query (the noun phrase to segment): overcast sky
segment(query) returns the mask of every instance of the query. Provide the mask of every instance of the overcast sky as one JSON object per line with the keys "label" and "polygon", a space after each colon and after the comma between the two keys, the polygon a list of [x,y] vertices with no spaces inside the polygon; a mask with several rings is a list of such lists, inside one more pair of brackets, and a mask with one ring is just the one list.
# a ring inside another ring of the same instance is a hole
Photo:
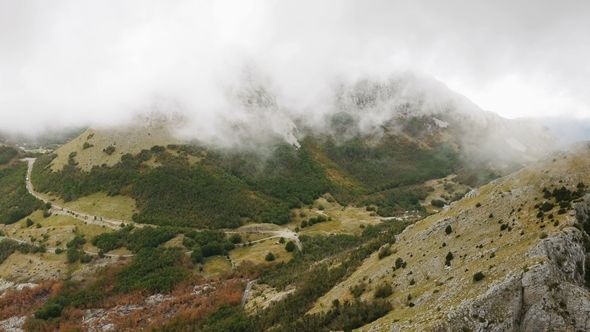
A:
{"label": "overcast sky", "polygon": [[590,139],[590,1],[301,1],[48,1],[0,0],[0,129],[37,129],[49,124],[110,123],[146,107],[155,99],[175,100],[205,119],[212,116],[224,104],[220,87],[231,79],[232,69],[245,58],[262,67],[286,97],[304,103],[323,90],[331,77],[338,76],[387,75],[398,70],[411,69],[431,75],[482,107],[506,117],[538,117],[564,140]]}

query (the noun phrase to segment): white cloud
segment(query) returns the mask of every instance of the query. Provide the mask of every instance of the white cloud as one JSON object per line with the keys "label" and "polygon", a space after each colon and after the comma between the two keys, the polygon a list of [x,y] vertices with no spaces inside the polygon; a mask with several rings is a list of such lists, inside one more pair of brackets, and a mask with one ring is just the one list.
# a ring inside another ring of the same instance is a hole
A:
{"label": "white cloud", "polygon": [[289,106],[312,109],[337,75],[353,78],[365,74],[385,76],[398,68],[412,68],[433,75],[484,108],[508,117],[527,116],[590,117],[590,97],[585,90],[590,84],[590,28],[586,20],[590,13],[590,3],[579,1],[502,1],[486,2],[460,1],[221,1],[151,1],[5,1],[0,4],[0,128],[36,128],[48,123],[112,122],[123,119],[156,96],[177,100],[195,116],[209,119],[226,106],[222,88],[235,78],[236,68],[249,59],[261,67],[271,78]]}

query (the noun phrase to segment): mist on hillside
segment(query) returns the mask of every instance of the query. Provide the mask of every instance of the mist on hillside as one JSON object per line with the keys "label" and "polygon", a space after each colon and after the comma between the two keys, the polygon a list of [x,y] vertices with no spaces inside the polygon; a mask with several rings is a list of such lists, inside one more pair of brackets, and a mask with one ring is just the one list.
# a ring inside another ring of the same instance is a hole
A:
{"label": "mist on hillside", "polygon": [[[588,35],[577,27],[585,23],[584,8],[567,4],[535,6],[538,10],[532,15],[527,4],[498,3],[494,5],[415,3],[336,1],[316,2],[224,1],[212,3],[136,1],[121,3],[82,3],[70,1],[7,3],[1,5],[0,41],[5,45],[0,56],[0,131],[35,133],[46,128],[87,125],[102,127],[135,122],[138,114],[179,114],[187,124],[178,132],[181,136],[220,146],[258,146],[279,136],[297,146],[298,126],[323,131],[333,114],[344,110],[359,113],[359,131],[371,134],[391,118],[392,113],[410,104],[426,112],[458,105],[441,81],[487,110],[490,105],[502,105],[490,110],[511,117],[546,114],[582,118],[590,102],[582,88],[587,77],[578,73],[588,51],[581,46]],[[355,95],[373,91],[370,85],[375,83],[381,87],[375,91],[380,99],[376,104],[350,108]],[[525,94],[481,96],[487,91],[501,92],[497,85],[507,86],[506,81],[529,89]],[[402,88],[384,98],[384,92],[397,84]],[[505,103],[486,104],[491,99]],[[508,5],[512,15],[506,18]],[[540,32],[538,26],[549,26]]]}

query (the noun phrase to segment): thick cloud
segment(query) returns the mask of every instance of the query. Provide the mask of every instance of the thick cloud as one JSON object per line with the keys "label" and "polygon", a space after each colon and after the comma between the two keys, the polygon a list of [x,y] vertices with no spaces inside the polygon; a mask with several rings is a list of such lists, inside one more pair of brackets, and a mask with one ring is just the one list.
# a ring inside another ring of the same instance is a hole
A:
{"label": "thick cloud", "polygon": [[[483,108],[507,117],[538,116],[548,119],[573,119],[590,122],[590,96],[585,90],[590,83],[590,25],[586,22],[590,12],[590,3],[582,1],[495,1],[486,3],[469,1],[167,1],[3,1],[0,7],[0,129],[37,129],[49,124],[109,123],[126,120],[134,112],[162,104],[153,100],[173,100],[200,122],[214,122],[219,115],[231,118],[226,93],[246,62],[260,67],[283,97],[283,104],[295,110],[321,110],[323,97],[336,77],[386,76],[399,69],[418,70],[436,77]],[[548,120],[555,126],[568,121]]]}

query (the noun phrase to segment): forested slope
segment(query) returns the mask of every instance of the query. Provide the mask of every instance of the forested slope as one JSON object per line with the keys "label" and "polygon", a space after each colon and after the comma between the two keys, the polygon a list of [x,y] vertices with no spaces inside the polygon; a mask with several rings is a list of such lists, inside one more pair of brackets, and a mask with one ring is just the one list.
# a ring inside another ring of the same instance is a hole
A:
{"label": "forested slope", "polygon": [[[80,169],[76,160],[77,153],[71,151],[67,165],[55,173],[49,166],[56,155],[45,155],[37,160],[31,177],[37,191],[55,193],[67,202],[100,191],[113,195],[128,195],[136,200],[139,212],[133,217],[135,221],[150,224],[217,228],[238,227],[248,220],[267,223],[284,224],[292,220],[288,210],[310,204],[321,195],[329,193],[343,205],[373,205],[381,216],[392,216],[408,210],[424,211],[418,201],[425,198],[427,189],[420,184],[426,180],[446,176],[459,166],[458,152],[449,144],[433,142],[432,147],[422,146],[412,139],[392,134],[382,137],[375,146],[374,138],[358,135],[337,145],[332,135],[314,135],[310,131],[302,141],[301,149],[281,142],[272,147],[268,156],[252,151],[206,149],[197,145],[183,145],[153,146],[135,155],[123,154],[118,164],[95,166],[88,172]],[[354,186],[347,185],[330,176],[335,170],[326,168],[326,161]],[[188,160],[193,156],[199,156],[199,162],[191,164]]]}

